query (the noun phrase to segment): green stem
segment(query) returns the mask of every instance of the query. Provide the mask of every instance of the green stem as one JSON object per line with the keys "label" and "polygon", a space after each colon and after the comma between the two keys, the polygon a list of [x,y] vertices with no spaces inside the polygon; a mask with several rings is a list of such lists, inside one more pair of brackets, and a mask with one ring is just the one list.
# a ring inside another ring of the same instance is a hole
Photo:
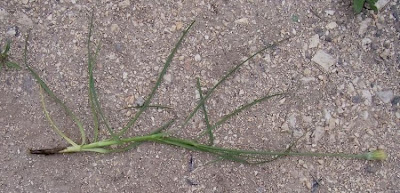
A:
{"label": "green stem", "polygon": [[264,151],[242,150],[235,149],[223,148],[201,144],[193,141],[173,137],[169,137],[162,133],[157,133],[155,134],[121,139],[119,140],[112,139],[95,142],[94,143],[77,146],[71,146],[59,152],[62,153],[69,153],[87,151],[94,151],[98,152],[103,147],[124,143],[141,142],[154,142],[166,144],[179,147],[190,150],[197,151],[206,152],[232,159],[232,158],[239,159],[243,157],[252,157],[253,155],[257,155],[264,156],[262,155],[277,156],[294,156],[317,157],[332,157],[353,158],[358,159],[377,160],[370,157],[372,153],[358,154],[334,153],[325,153],[303,152],[290,152],[284,151],[280,152],[270,151]]}

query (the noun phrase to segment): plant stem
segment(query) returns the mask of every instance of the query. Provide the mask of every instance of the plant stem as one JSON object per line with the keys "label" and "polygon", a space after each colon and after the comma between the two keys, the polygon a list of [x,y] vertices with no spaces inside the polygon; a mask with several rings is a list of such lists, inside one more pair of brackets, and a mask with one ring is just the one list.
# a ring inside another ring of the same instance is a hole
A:
{"label": "plant stem", "polygon": [[214,154],[220,156],[224,156],[239,157],[244,156],[244,157],[253,155],[266,156],[294,156],[317,157],[337,157],[346,158],[365,159],[369,159],[368,155],[371,153],[357,154],[335,153],[322,153],[306,152],[268,151],[262,151],[244,150],[223,148],[201,144],[193,141],[173,137],[169,137],[162,133],[157,133],[149,135],[125,138],[119,140],[111,139],[95,142],[90,144],[86,144],[78,146],[70,146],[65,149],[60,151],[60,153],[70,153],[86,151],[97,151],[97,149],[114,145],[121,144],[121,142],[126,144],[134,142],[154,142],[166,144],[179,147],[190,150],[197,151],[206,152]]}

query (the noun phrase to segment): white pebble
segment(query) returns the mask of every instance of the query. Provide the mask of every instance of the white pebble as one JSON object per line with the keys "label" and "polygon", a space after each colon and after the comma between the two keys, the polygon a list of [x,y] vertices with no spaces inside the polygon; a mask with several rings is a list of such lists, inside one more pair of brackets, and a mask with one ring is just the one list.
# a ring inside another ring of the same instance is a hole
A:
{"label": "white pebble", "polygon": [[201,56],[198,54],[196,54],[195,57],[195,61],[199,62],[200,60],[201,62]]}

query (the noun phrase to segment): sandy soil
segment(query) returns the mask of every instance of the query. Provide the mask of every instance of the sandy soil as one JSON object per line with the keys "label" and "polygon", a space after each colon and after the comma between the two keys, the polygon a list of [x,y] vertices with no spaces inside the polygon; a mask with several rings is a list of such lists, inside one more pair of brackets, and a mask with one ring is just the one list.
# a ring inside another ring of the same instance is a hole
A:
{"label": "sandy soil", "polygon": [[[129,105],[133,105],[148,95],[166,58],[185,27],[196,19],[195,24],[179,50],[153,102],[172,107],[176,113],[158,110],[148,110],[129,134],[138,135],[147,133],[175,115],[182,120],[197,103],[195,77],[199,77],[205,92],[232,67],[262,47],[287,37],[292,39],[271,50],[266,51],[250,61],[218,88],[207,104],[212,123],[237,107],[269,93],[288,91],[288,96],[270,100],[254,107],[227,122],[216,130],[216,146],[249,149],[283,150],[296,137],[306,134],[296,147],[296,151],[361,153],[380,148],[388,152],[389,160],[382,162],[328,158],[292,157],[261,165],[246,165],[224,161],[205,165],[216,158],[210,155],[152,143],[147,143],[128,152],[103,155],[92,153],[46,156],[28,155],[29,148],[49,148],[67,145],[64,141],[52,131],[41,109],[38,86],[26,70],[0,71],[0,192],[400,192],[400,149],[400,87],[399,83],[400,57],[399,43],[400,33],[400,0],[380,0],[380,14],[365,10],[359,15],[353,14],[350,0],[328,1],[302,0],[271,1],[257,0],[230,1],[224,0],[155,1],[67,0],[42,1],[32,0],[0,1],[0,42],[3,46],[7,40],[12,40],[11,59],[22,64],[24,41],[28,29],[32,29],[29,47],[29,62],[54,91],[82,120],[89,133],[93,126],[88,103],[86,46],[90,9],[95,9],[95,28],[94,41],[102,45],[95,72],[96,84],[105,113],[116,130],[124,126],[136,110],[120,110]],[[56,104],[47,98],[49,110],[66,134],[78,141],[79,132]],[[186,128],[172,128],[176,136],[193,139],[206,128],[200,112]],[[187,169],[192,156],[195,170]]]}

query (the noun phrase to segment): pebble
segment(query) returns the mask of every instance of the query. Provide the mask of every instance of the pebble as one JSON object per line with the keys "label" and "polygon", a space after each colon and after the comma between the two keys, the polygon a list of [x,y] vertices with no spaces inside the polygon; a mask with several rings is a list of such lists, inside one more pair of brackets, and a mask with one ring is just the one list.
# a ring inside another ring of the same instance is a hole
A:
{"label": "pebble", "polygon": [[381,10],[386,4],[390,2],[390,0],[379,0],[375,3],[375,7],[376,6],[378,10]]}
{"label": "pebble", "polygon": [[325,133],[325,129],[323,127],[317,126],[314,131],[313,134],[313,143],[316,144],[317,144],[320,139],[322,138]]}
{"label": "pebble", "polygon": [[23,13],[19,13],[19,18],[17,19],[17,23],[18,23],[25,26],[30,27],[31,27],[33,26],[33,22],[28,16]]}
{"label": "pebble", "polygon": [[325,10],[326,15],[334,15],[335,11],[336,10]]}
{"label": "pebble", "polygon": [[143,97],[139,96],[135,102],[136,106],[143,106],[144,102],[145,102]]}
{"label": "pebble", "polygon": [[199,62],[200,60],[201,62],[201,56],[198,54],[196,54],[195,57],[195,61]]}
{"label": "pebble", "polygon": [[8,36],[16,36],[17,34],[17,27],[15,26],[10,28],[9,28],[6,33]]}
{"label": "pebble", "polygon": [[120,28],[119,27],[117,24],[112,24],[111,27],[111,31],[114,32],[118,32]]}
{"label": "pebble", "polygon": [[336,61],[334,57],[322,50],[318,50],[317,52],[312,59],[312,61],[318,64],[327,72],[329,72],[332,65],[333,66],[336,62]]}
{"label": "pebble", "polygon": [[316,81],[317,79],[313,77],[304,77],[299,80],[302,81],[304,83],[308,83],[312,81]]}
{"label": "pebble", "polygon": [[314,48],[318,46],[319,44],[319,39],[320,41],[319,36],[320,35],[316,34],[312,36],[309,40],[309,48]]}
{"label": "pebble", "polygon": [[364,38],[363,37],[362,41],[361,45],[362,43],[362,48],[367,51],[370,50],[372,41],[370,38]]}
{"label": "pebble", "polygon": [[129,6],[130,6],[130,0],[125,0],[123,1],[118,3],[118,6],[121,8],[125,8]]}
{"label": "pebble", "polygon": [[172,75],[170,74],[165,74],[164,77],[164,81],[165,79],[166,83],[171,83],[172,81]]}
{"label": "pebble", "polygon": [[296,115],[295,114],[291,114],[288,119],[288,121],[289,127],[293,129],[296,128],[296,124],[297,120],[296,119]]}
{"label": "pebble", "polygon": [[364,99],[365,99],[364,104],[368,106],[371,105],[372,101],[372,94],[367,90],[361,90],[361,94]]}
{"label": "pebble", "polygon": [[182,29],[183,25],[183,23],[181,22],[176,22],[175,27],[176,25],[176,30],[178,30]]}
{"label": "pebble", "polygon": [[249,24],[249,22],[248,18],[242,18],[235,20],[234,23],[239,24],[245,25]]}
{"label": "pebble", "polygon": [[360,35],[364,35],[366,32],[369,25],[372,21],[372,19],[370,18],[366,18],[366,19],[360,22],[360,25],[358,33]]}
{"label": "pebble", "polygon": [[4,20],[5,17],[8,16],[8,13],[5,9],[1,8],[0,9],[0,20]]}
{"label": "pebble", "polygon": [[326,27],[328,29],[334,29],[338,27],[337,23],[335,22],[331,22],[327,24]]}
{"label": "pebble", "polygon": [[400,106],[400,96],[395,96],[391,101],[392,106]]}
{"label": "pebble", "polygon": [[395,115],[397,119],[400,119],[400,112],[396,112]]}
{"label": "pebble", "polygon": [[377,92],[377,96],[385,103],[388,103],[392,101],[390,100],[392,100],[394,96],[393,91],[389,90],[387,91],[383,91]]}
{"label": "pebble", "polygon": [[125,81],[127,79],[128,73],[127,72],[123,72],[123,75],[122,77]]}

